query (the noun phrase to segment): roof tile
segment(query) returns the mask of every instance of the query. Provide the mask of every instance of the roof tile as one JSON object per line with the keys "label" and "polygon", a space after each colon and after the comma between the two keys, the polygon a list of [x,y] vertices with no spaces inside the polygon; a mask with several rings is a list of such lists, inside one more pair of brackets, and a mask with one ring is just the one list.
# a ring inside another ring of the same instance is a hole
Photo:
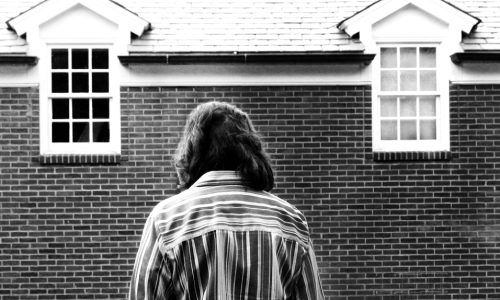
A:
{"label": "roof tile", "polygon": [[[128,48],[130,52],[176,52],[237,51],[241,52],[266,51],[361,51],[365,48],[359,41],[351,39],[348,35],[337,28],[338,23],[376,1],[374,0],[261,0],[242,1],[235,0],[114,0],[153,24],[152,29],[141,37],[134,39]],[[500,50],[500,0],[446,0],[446,1],[483,20],[472,33],[463,39],[462,46],[465,50],[485,49]],[[26,41],[7,29],[5,22],[39,3],[42,0],[0,0],[0,53],[24,52],[27,50]]]}

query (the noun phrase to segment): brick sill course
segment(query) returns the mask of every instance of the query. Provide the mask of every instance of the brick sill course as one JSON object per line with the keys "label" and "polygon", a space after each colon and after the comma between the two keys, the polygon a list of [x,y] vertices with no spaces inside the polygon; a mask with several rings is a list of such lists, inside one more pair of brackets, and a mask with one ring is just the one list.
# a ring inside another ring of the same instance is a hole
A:
{"label": "brick sill course", "polygon": [[452,159],[451,151],[432,151],[428,152],[373,152],[374,157],[374,161],[380,161],[378,162],[389,161],[448,161]]}
{"label": "brick sill course", "polygon": [[41,155],[34,160],[38,162],[43,165],[97,165],[97,164],[101,165],[106,164],[110,165],[115,164],[119,164],[123,161],[127,161],[125,157],[118,154],[55,154],[51,155]]}

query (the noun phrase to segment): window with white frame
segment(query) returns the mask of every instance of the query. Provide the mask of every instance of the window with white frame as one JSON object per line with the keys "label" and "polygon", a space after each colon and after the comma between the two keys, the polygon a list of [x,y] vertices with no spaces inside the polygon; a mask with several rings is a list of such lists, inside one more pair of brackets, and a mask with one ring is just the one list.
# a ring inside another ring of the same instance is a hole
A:
{"label": "window with white frame", "polygon": [[98,47],[79,47],[54,47],[50,49],[50,69],[48,89],[48,126],[47,130],[48,148],[50,153],[84,153],[89,154],[113,152],[113,143],[119,138],[115,129],[117,125],[113,112],[113,98],[110,86],[110,52],[108,48]]}
{"label": "window with white frame", "polygon": [[374,123],[374,151],[430,151],[445,150],[446,146],[447,114],[446,104],[447,90],[440,79],[438,57],[439,48],[434,45],[402,44],[404,45],[380,45],[377,63],[377,82],[375,90],[373,111]]}

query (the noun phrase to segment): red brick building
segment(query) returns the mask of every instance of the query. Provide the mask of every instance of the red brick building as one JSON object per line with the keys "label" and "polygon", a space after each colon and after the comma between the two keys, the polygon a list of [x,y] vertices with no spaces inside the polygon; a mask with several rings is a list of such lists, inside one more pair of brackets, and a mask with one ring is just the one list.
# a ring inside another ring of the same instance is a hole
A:
{"label": "red brick building", "polygon": [[0,299],[126,299],[131,270],[145,218],[157,202],[176,193],[177,183],[171,159],[188,112],[199,103],[211,100],[230,101],[249,113],[266,142],[275,168],[276,186],[273,191],[300,208],[309,220],[327,299],[500,299],[500,28],[498,0],[435,0],[207,1],[99,0],[0,0]]}

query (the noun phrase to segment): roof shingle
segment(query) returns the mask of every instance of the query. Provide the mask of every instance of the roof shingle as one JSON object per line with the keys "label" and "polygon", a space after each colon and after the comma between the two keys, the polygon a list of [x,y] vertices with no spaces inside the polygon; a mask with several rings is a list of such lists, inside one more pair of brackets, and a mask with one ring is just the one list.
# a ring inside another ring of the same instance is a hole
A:
{"label": "roof shingle", "polygon": [[[129,47],[131,53],[154,52],[158,53],[177,52],[252,52],[271,51],[275,52],[318,51],[362,51],[364,48],[362,44],[337,28],[340,22],[376,1],[374,0],[312,0],[308,1],[288,0],[253,0],[249,1],[227,0],[114,0],[118,3],[151,23],[152,29],[139,38],[134,39]],[[448,2],[478,18],[482,21],[472,33],[463,39],[463,50],[500,50],[500,0],[448,0]],[[26,41],[7,29],[6,21],[38,4],[41,0],[0,0],[0,53],[25,53],[27,49]]]}

